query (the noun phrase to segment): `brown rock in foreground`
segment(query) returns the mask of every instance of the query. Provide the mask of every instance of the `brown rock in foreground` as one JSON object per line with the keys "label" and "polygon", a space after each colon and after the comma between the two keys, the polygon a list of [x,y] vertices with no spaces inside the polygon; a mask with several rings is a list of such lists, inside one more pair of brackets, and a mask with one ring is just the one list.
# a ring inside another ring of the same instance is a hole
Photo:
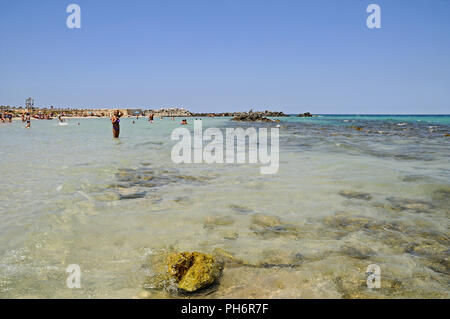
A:
{"label": "brown rock in foreground", "polygon": [[214,283],[221,275],[223,268],[223,262],[218,260],[211,255],[197,252],[184,252],[182,253],[175,253],[168,256],[167,260],[169,276],[175,279],[179,289],[189,292],[193,292],[206,287]]}

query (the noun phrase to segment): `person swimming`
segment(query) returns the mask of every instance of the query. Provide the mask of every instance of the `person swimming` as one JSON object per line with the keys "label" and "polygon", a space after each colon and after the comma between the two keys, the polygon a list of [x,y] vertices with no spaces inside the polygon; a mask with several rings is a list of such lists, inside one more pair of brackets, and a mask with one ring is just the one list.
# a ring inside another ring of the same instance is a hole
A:
{"label": "person swimming", "polygon": [[183,125],[187,125],[188,124],[186,119],[183,119],[180,124]]}
{"label": "person swimming", "polygon": [[110,119],[113,127],[113,136],[114,138],[118,138],[120,133],[120,118],[123,114],[120,111],[116,110],[113,113],[113,114]]}

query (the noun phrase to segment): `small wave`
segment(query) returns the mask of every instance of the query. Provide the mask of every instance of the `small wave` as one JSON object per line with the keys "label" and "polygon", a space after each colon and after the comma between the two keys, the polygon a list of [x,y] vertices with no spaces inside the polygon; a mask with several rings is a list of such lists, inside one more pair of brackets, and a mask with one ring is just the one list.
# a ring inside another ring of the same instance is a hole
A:
{"label": "small wave", "polygon": [[399,123],[396,125],[401,126],[407,125],[407,123]]}

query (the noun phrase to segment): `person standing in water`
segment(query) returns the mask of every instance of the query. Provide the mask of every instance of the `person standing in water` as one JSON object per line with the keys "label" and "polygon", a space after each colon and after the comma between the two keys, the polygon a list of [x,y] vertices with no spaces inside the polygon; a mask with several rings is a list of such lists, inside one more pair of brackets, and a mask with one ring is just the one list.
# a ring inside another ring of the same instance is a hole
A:
{"label": "person standing in water", "polygon": [[31,126],[31,117],[29,113],[27,113],[26,117],[26,121],[27,125],[26,123],[26,128],[30,128]]}
{"label": "person standing in water", "polygon": [[119,111],[117,110],[116,109],[110,119],[113,127],[113,136],[114,138],[118,138],[120,133],[120,118],[123,114]]}

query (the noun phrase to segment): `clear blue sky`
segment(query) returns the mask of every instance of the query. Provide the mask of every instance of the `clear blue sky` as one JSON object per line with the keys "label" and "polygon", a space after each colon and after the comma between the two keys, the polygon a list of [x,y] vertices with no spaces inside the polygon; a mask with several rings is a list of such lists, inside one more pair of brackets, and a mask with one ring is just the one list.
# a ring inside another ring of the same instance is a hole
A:
{"label": "clear blue sky", "polygon": [[[38,106],[105,107],[129,106],[184,106],[193,111],[233,111],[250,109],[271,109],[294,113],[309,111],[313,113],[450,113],[450,0],[392,1],[326,0],[179,0],[44,0],[38,1],[0,0],[0,105],[23,105],[26,97],[33,96]],[[66,24],[66,6],[75,2],[81,6],[82,29],[67,29]],[[382,29],[366,28],[366,8],[372,2],[381,6]]]}

